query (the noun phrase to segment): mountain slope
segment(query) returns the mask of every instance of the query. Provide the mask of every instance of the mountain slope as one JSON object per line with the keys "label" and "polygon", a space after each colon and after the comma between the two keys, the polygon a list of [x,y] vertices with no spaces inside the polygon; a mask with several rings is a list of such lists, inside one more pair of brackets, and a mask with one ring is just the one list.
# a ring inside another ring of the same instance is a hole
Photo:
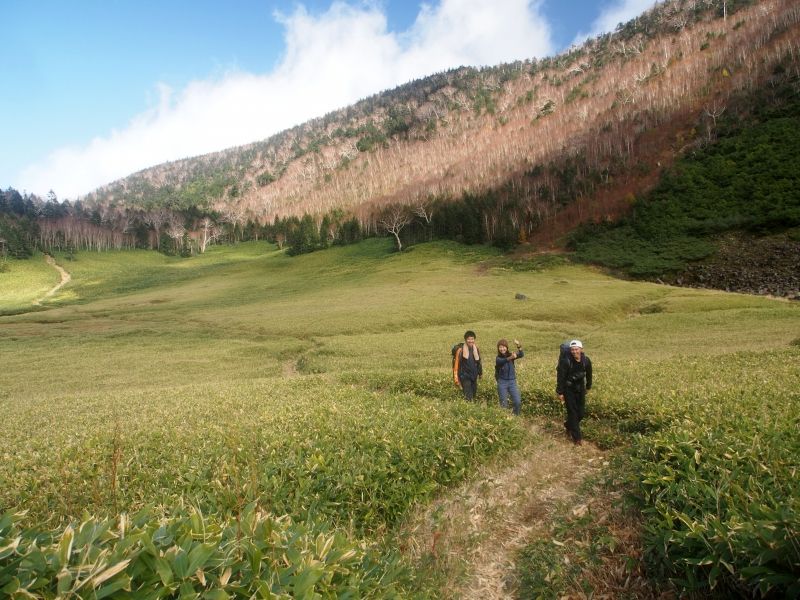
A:
{"label": "mountain slope", "polygon": [[632,276],[663,277],[680,284],[707,285],[731,290],[793,296],[800,288],[800,228],[800,77],[785,78],[780,72],[768,92],[761,95],[761,104],[752,95],[744,100],[760,108],[745,119],[720,121],[716,142],[694,150],[667,170],[651,193],[636,201],[629,215],[618,222],[583,227],[571,235],[579,259],[622,270]]}
{"label": "mountain slope", "polygon": [[720,1],[705,2],[666,2],[616,30],[559,56],[484,69],[461,68],[407,84],[249,146],[153,167],[95,191],[89,198],[103,207],[119,203],[129,207],[211,208],[265,223],[279,216],[326,213],[337,208],[355,212],[366,225],[374,225],[377,209],[391,203],[417,205],[432,197],[448,199],[500,190],[494,216],[510,212],[525,238],[556,225],[565,206],[574,207],[567,214],[568,228],[581,220],[615,218],[627,210],[626,196],[651,187],[660,170],[688,148],[713,138],[716,122],[733,93],[765,86],[776,65],[786,63],[795,70],[800,8],[791,0],[774,0],[748,5],[733,13],[733,3]]}

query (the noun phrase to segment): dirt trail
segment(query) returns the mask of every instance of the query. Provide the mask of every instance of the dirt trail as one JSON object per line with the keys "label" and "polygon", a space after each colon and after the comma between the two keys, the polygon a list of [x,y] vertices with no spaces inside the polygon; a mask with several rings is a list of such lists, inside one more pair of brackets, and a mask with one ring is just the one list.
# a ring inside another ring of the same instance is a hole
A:
{"label": "dirt trail", "polygon": [[41,302],[52,296],[62,287],[71,280],[71,275],[59,265],[55,261],[52,256],[46,254],[45,257],[46,262],[59,272],[60,276],[60,282],[43,296],[40,298],[33,301],[33,305],[40,306]]}
{"label": "dirt trail", "polygon": [[549,535],[549,525],[554,512],[566,502],[577,516],[586,511],[588,498],[577,497],[577,489],[586,477],[608,465],[604,453],[588,443],[578,447],[566,438],[544,431],[537,423],[527,424],[528,440],[512,456],[484,467],[469,481],[426,507],[412,518],[403,536],[411,559],[416,560],[432,555],[440,570],[446,572],[448,597],[468,599],[498,599],[513,598],[515,590],[515,560],[519,550],[538,537]]}

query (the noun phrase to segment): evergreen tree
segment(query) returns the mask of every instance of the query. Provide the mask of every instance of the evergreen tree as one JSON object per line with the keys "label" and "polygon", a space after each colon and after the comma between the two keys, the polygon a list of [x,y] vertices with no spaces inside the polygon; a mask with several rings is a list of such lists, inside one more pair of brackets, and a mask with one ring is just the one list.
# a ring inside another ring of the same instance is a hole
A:
{"label": "evergreen tree", "polygon": [[336,243],[341,245],[352,244],[360,241],[363,237],[360,224],[357,218],[354,217],[342,223],[339,230],[339,235],[336,241]]}
{"label": "evergreen tree", "polygon": [[333,225],[331,217],[327,214],[323,216],[320,226],[319,233],[319,244],[322,249],[329,247],[332,240]]}
{"label": "evergreen tree", "polygon": [[319,247],[319,231],[313,219],[310,215],[306,214],[299,222],[299,226],[295,228],[289,236],[289,247],[288,254],[295,255],[312,252]]}

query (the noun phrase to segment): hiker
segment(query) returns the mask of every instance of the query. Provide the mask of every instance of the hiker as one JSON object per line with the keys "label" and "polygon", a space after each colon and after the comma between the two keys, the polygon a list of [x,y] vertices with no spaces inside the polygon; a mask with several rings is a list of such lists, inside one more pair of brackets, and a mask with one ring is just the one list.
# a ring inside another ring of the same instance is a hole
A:
{"label": "hiker", "polygon": [[509,352],[509,345],[507,339],[500,339],[497,344],[497,354],[495,368],[495,376],[500,404],[501,408],[508,408],[508,396],[511,396],[513,403],[513,415],[519,415],[521,407],[521,395],[516,380],[515,361],[525,356],[519,341],[515,338],[514,343],[517,349],[514,353]]}
{"label": "hiker", "polygon": [[475,331],[467,330],[464,335],[465,342],[457,351],[455,355],[455,360],[453,364],[453,370],[455,383],[462,389],[464,396],[468,401],[472,401],[477,393],[477,381],[482,375],[482,366],[478,347],[475,342],[476,336]]}
{"label": "hiker", "polygon": [[569,355],[560,359],[557,368],[557,383],[556,392],[558,396],[565,404],[567,416],[567,420],[564,424],[568,435],[576,445],[582,445],[582,436],[580,428],[580,422],[584,416],[586,393],[592,386],[592,365],[590,359],[584,354],[582,342],[576,339],[569,342]]}

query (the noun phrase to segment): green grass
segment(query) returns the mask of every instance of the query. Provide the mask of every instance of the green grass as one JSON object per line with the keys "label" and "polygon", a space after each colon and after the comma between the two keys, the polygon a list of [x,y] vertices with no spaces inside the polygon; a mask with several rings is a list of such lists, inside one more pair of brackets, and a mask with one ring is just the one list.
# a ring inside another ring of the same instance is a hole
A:
{"label": "green grass", "polygon": [[[516,446],[520,439],[519,423],[497,408],[490,367],[499,337],[522,339],[527,356],[517,364],[526,415],[546,415],[559,423],[562,409],[553,396],[556,349],[565,338],[581,337],[595,365],[596,385],[590,395],[586,437],[630,453],[643,477],[628,483],[646,515],[650,546],[673,548],[666,555],[650,552],[653,569],[684,587],[759,583],[756,573],[740,570],[751,541],[740,543],[736,560],[715,555],[711,563],[693,564],[693,555],[679,556],[680,520],[661,510],[660,499],[671,493],[703,508],[704,485],[679,485],[662,478],[663,448],[692,446],[713,465],[723,463],[728,444],[748,467],[731,475],[730,486],[746,490],[732,502],[729,523],[746,518],[748,507],[761,506],[763,515],[800,492],[789,486],[778,494],[744,486],[739,478],[767,481],[788,476],[799,466],[796,452],[782,462],[771,459],[797,444],[798,369],[800,322],[797,305],[770,299],[617,280],[585,267],[556,263],[529,270],[506,264],[496,250],[445,243],[424,244],[398,255],[386,239],[290,258],[264,242],[214,248],[202,256],[181,260],[147,252],[79,253],[76,261],[60,261],[74,278],[39,311],[0,316],[0,411],[4,416],[5,443],[0,453],[0,509],[29,511],[0,528],[0,537],[33,527],[49,528],[59,540],[65,523],[96,523],[142,509],[169,520],[181,532],[191,511],[199,511],[223,529],[249,510],[287,516],[300,540],[336,530],[341,549],[356,547],[394,573],[405,594],[426,585],[399,571],[381,540],[411,507],[472,472],[480,462]],[[450,380],[450,348],[468,328],[476,330],[488,368],[478,396],[489,405],[461,402]],[[26,295],[0,287],[0,309],[8,313],[24,307]],[[0,590],[6,573],[19,572],[24,562],[6,563],[0,550]],[[182,585],[201,586],[200,578],[178,564]],[[22,272],[36,263],[17,261],[10,271],[24,291]],[[688,521],[709,528],[706,508],[694,515],[682,508]],[[710,578],[716,559],[734,566]],[[139,526],[143,540],[155,532],[144,517]],[[741,445],[756,434],[761,441],[747,453]],[[366,596],[376,583],[365,579],[356,586]],[[42,278],[57,276],[42,261]],[[128,586],[139,577],[126,568]],[[290,590],[288,579],[272,589]]]}
{"label": "green grass", "polygon": [[0,315],[30,310],[34,301],[41,298],[60,281],[58,273],[46,264],[41,254],[37,254],[28,260],[8,260],[4,262],[6,269],[0,271]]}
{"label": "green grass", "polygon": [[[320,520],[364,534],[394,524],[414,502],[425,499],[441,485],[462,478],[472,462],[514,444],[520,433],[505,415],[451,402],[436,405],[408,395],[387,396],[311,378],[300,382],[263,379],[223,384],[184,384],[165,389],[118,390],[112,393],[93,391],[58,399],[32,400],[16,410],[5,424],[10,440],[4,451],[15,458],[0,465],[0,479],[5,481],[0,499],[6,506],[18,503],[29,511],[29,523],[80,515],[84,510],[101,515],[135,511],[146,505],[177,507],[191,504],[206,513],[232,515],[244,504],[254,502],[271,513],[303,520]],[[29,430],[48,431],[47,437],[26,438]]]}

